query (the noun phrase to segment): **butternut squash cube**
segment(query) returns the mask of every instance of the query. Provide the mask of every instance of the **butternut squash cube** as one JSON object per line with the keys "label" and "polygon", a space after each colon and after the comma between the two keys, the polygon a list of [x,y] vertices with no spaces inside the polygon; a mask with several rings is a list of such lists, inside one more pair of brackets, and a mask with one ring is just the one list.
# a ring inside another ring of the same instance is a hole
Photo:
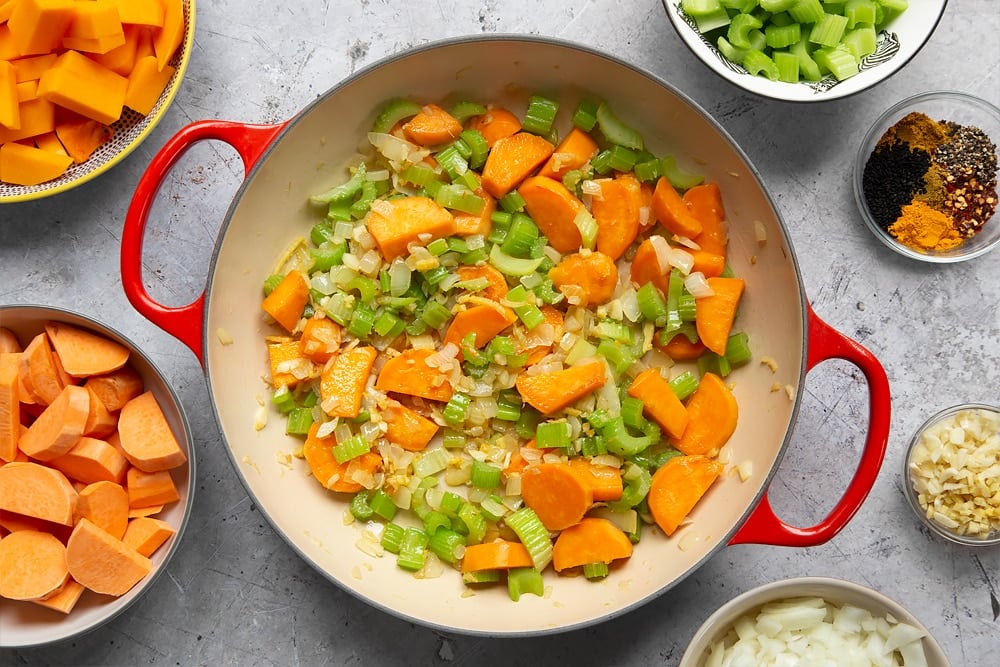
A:
{"label": "butternut squash cube", "polygon": [[35,145],[40,149],[63,156],[69,155],[58,138],[55,132],[51,132],[39,135],[34,138]]}
{"label": "butternut squash cube", "polygon": [[162,27],[165,19],[165,12],[163,4],[158,0],[117,0],[117,6],[121,22],[125,24],[143,25],[147,26]]}
{"label": "butternut squash cube", "polygon": [[[134,67],[141,34],[144,30],[141,26],[131,25],[123,25],[124,43],[104,53],[90,53],[88,57],[118,74],[127,78]],[[153,49],[150,45],[150,54]],[[146,40],[150,41],[147,34]]]}
{"label": "butternut squash cube", "polygon": [[9,61],[17,58],[19,54],[16,49],[8,27],[7,23],[0,23],[0,60]]}
{"label": "butternut squash cube", "polygon": [[43,72],[56,60],[56,54],[52,53],[21,58],[11,61],[11,65],[15,68],[16,82],[20,83],[31,80],[38,80]]}
{"label": "butternut squash cube", "polygon": [[55,154],[36,148],[17,143],[7,143],[0,146],[0,180],[18,185],[30,186],[48,181],[61,175],[69,166],[72,162],[72,158]]}
{"label": "butternut squash cube", "polygon": [[18,0],[7,23],[16,52],[23,56],[42,54],[52,51],[59,47],[64,36],[74,17],[77,3],[72,0]]}
{"label": "butternut squash cube", "polygon": [[153,45],[157,60],[158,69],[163,70],[183,40],[185,29],[182,0],[159,0],[164,12],[164,21],[162,26],[153,33]]}
{"label": "butternut squash cube", "polygon": [[128,86],[125,99],[125,106],[147,116],[153,109],[176,69],[168,64],[161,70],[159,70],[156,56],[147,56],[137,61],[128,79]]}
{"label": "butternut squash cube", "polygon": [[43,75],[40,81],[38,93],[40,97],[104,124],[110,125],[120,118],[128,83],[127,79],[77,52],[70,50],[61,54],[56,61]]}
{"label": "butternut squash cube", "polygon": [[122,33],[122,22],[119,16],[116,0],[91,0],[93,1],[75,3],[75,13],[66,35],[74,38],[97,39]]}
{"label": "butternut squash cube", "polygon": [[125,39],[123,31],[115,34],[98,38],[66,37],[62,40],[62,46],[66,49],[70,49],[86,53],[92,53],[103,54],[125,44]]}
{"label": "butternut squash cube", "polygon": [[0,127],[0,143],[12,142],[33,137],[53,130],[55,125],[55,106],[50,102],[40,98],[36,98],[19,103],[20,126],[17,130]]}
{"label": "butternut squash cube", "polygon": [[111,131],[107,126],[91,119],[80,117],[74,119],[58,123],[55,129],[56,136],[66,152],[72,157],[74,162],[78,164],[85,162],[97,148],[104,144],[111,137]]}
{"label": "butternut squash cube", "polygon": [[14,67],[8,62],[0,60],[0,125],[13,130],[20,129],[19,99]]}
{"label": "butternut squash cube", "polygon": [[32,100],[37,99],[37,94],[38,80],[29,80],[16,84],[17,96],[18,103],[26,102]]}

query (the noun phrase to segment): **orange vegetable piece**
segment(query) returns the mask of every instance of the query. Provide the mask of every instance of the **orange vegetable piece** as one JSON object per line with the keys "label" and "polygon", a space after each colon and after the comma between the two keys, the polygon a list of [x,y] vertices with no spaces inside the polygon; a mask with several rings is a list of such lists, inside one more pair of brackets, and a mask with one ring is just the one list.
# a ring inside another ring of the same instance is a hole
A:
{"label": "orange vegetable piece", "polygon": [[128,515],[129,519],[133,519],[142,517],[151,516],[158,514],[163,510],[164,505],[151,505],[147,507],[130,507]]}
{"label": "orange vegetable piece", "polygon": [[117,412],[130,400],[141,394],[144,387],[142,378],[131,366],[125,366],[116,371],[98,376],[89,376],[84,385],[95,394],[110,412]]}
{"label": "orange vegetable piece", "polygon": [[303,455],[314,477],[323,487],[335,492],[354,493],[362,489],[362,484],[353,481],[352,473],[356,470],[372,475],[379,470],[382,464],[382,458],[375,452],[369,452],[345,464],[338,463],[332,453],[332,448],[337,444],[336,439],[332,434],[321,438],[317,437],[319,423],[313,423],[310,428],[303,446]]}
{"label": "orange vegetable piece", "polygon": [[70,577],[59,591],[43,599],[32,600],[33,603],[65,614],[70,613],[80,598],[85,588]]}
{"label": "orange vegetable piece", "polygon": [[521,129],[521,123],[517,116],[505,108],[499,107],[491,107],[486,113],[473,117],[469,122],[470,129],[478,130],[486,140],[487,145],[491,148],[501,139],[517,134]]}
{"label": "orange vegetable piece", "polygon": [[498,301],[507,295],[509,289],[505,277],[496,268],[489,264],[483,264],[474,266],[466,265],[458,266],[457,272],[462,282],[472,280],[481,277],[486,277],[490,284],[484,289],[475,293],[478,295],[490,299]]}
{"label": "orange vegetable piece", "polygon": [[415,349],[411,348],[386,362],[380,372],[376,382],[376,389],[385,392],[392,392],[425,398],[430,400],[443,401],[450,400],[453,390],[445,374],[439,369],[428,366],[426,360],[435,351],[428,349]]}
{"label": "orange vegetable piece", "polygon": [[11,42],[17,53],[24,56],[48,53],[60,46],[62,38],[74,18],[76,3],[72,0],[19,0],[14,6],[7,24],[9,28]]}
{"label": "orange vegetable piece", "polygon": [[421,146],[437,146],[456,139],[463,130],[462,123],[441,107],[435,104],[428,104],[423,106],[419,112],[402,125],[402,130],[407,139]]}
{"label": "orange vegetable piece", "polygon": [[696,299],[696,328],[699,338],[709,350],[721,355],[725,353],[728,339],[746,282],[740,278],[726,278],[721,276],[708,278],[707,282],[715,294]]}
{"label": "orange vegetable piece", "polygon": [[[8,145],[12,142],[16,142],[54,131],[56,106],[51,101],[39,98],[36,90],[35,98],[19,102],[18,108],[19,124],[18,129],[10,129],[0,126],[0,143]],[[6,158],[8,170],[14,162],[23,168],[31,167],[40,171],[44,168],[52,168],[45,160],[53,161],[45,153],[49,152],[43,150],[41,155],[37,154],[25,153],[20,154],[8,153]],[[19,144],[25,147],[30,148],[27,144]]]}
{"label": "orange vegetable piece", "polygon": [[417,196],[394,199],[388,203],[392,209],[386,214],[374,209],[368,214],[367,221],[368,230],[375,239],[386,261],[390,262],[397,257],[409,255],[408,247],[412,242],[424,245],[434,239],[450,236],[456,233],[456,227],[453,215],[430,198]]}
{"label": "orange vegetable piece", "polygon": [[491,305],[484,304],[471,307],[457,313],[452,320],[443,339],[443,344],[452,343],[461,349],[462,340],[470,333],[475,334],[475,348],[482,348],[494,337],[517,321],[517,316],[513,310],[499,304]]}
{"label": "orange vegetable piece", "polygon": [[187,457],[181,448],[154,394],[149,390],[132,399],[123,407],[119,416],[118,432],[123,453],[132,465],[145,472],[163,471],[182,465],[187,462]]}
{"label": "orange vegetable piece", "polygon": [[397,404],[388,407],[383,411],[382,416],[388,427],[386,434],[388,440],[409,451],[419,451],[425,449],[439,429],[436,423],[404,405]]}
{"label": "orange vegetable piece", "polygon": [[133,68],[128,76],[128,83],[124,100],[124,105],[144,115],[150,114],[175,72],[175,68],[167,64],[161,68],[156,57],[152,56],[146,56],[136,60]]}
{"label": "orange vegetable piece", "polygon": [[127,79],[74,50],[68,50],[60,54],[54,64],[46,70],[39,81],[38,96],[108,126],[114,123],[121,115],[128,83]]}
{"label": "orange vegetable piece", "polygon": [[17,368],[18,352],[0,353],[0,461],[12,461],[18,453],[18,442],[20,434],[20,386]]}
{"label": "orange vegetable piece", "polygon": [[87,436],[95,438],[104,438],[114,433],[117,428],[117,416],[108,411],[96,393],[91,387],[84,385],[90,396],[88,417],[83,430],[83,436]]}
{"label": "orange vegetable piece", "polygon": [[81,517],[86,518],[116,538],[121,539],[128,525],[128,513],[130,505],[129,495],[121,485],[108,481],[100,481],[88,485],[80,491],[76,513],[77,521]]}
{"label": "orange vegetable piece", "polygon": [[83,586],[98,593],[119,596],[127,592],[152,570],[152,562],[84,517],[77,524],[66,545],[66,560],[70,575]]}
{"label": "orange vegetable piece", "polygon": [[108,141],[112,135],[112,131],[108,126],[88,118],[80,117],[81,118],[57,124],[55,128],[56,135],[67,153],[72,157],[75,163],[80,164],[88,160],[95,150]]}
{"label": "orange vegetable piece", "polygon": [[367,346],[359,346],[350,350],[340,353],[329,368],[322,373],[320,389],[321,405],[326,413],[335,417],[355,417],[359,414],[362,400],[367,382],[377,355],[375,348]]}
{"label": "orange vegetable piece", "polygon": [[0,597],[15,600],[32,600],[43,599],[59,591],[66,582],[69,576],[65,546],[53,535],[39,531],[25,530],[13,533],[0,540]]}
{"label": "orange vegetable piece", "polygon": [[527,132],[519,132],[510,136],[498,139],[491,148],[482,172],[482,187],[494,197],[499,198],[504,196],[525,179],[552,154],[554,147],[550,142],[543,138]]}
{"label": "orange vegetable piece", "polygon": [[526,506],[534,510],[539,519],[549,531],[557,531],[565,529],[579,522],[592,505],[594,500],[592,487],[566,463],[543,463],[526,467],[521,473],[521,494]]}
{"label": "orange vegetable piece", "polygon": [[654,420],[672,438],[679,438],[684,432],[688,424],[689,418],[685,406],[677,397],[666,380],[661,376],[657,368],[649,368],[637,375],[628,389],[628,394],[643,401],[644,413]]}
{"label": "orange vegetable piece", "polygon": [[81,53],[94,54],[104,54],[124,44],[125,40],[123,31],[119,31],[118,33],[98,38],[87,38],[67,36],[63,38],[61,44],[64,49],[71,49]]}
{"label": "orange vegetable piece", "polygon": [[612,258],[598,251],[567,255],[547,274],[557,289],[571,284],[582,288],[589,304],[595,305],[604,303],[611,299],[618,281],[617,268]]}
{"label": "orange vegetable piece", "polygon": [[12,129],[19,129],[20,125],[19,100],[15,68],[12,64],[4,60],[0,60],[0,125]]}
{"label": "orange vegetable piece", "polygon": [[116,0],[117,7],[120,19],[123,24],[133,24],[159,27],[163,25],[165,18],[165,12],[164,5],[158,0]]}
{"label": "orange vegetable piece", "polygon": [[73,37],[95,39],[112,35],[122,32],[122,25],[118,10],[116,0],[94,0],[83,3],[77,3],[74,9],[74,16],[66,34]]}
{"label": "orange vegetable piece", "polygon": [[40,333],[31,340],[21,356],[19,367],[19,376],[25,387],[31,391],[37,401],[47,405],[53,402],[68,382],[68,377],[61,373],[50,344],[48,336],[44,333]]}
{"label": "orange vegetable piece", "polygon": [[[18,143],[8,142],[0,146],[0,178],[11,184],[30,186],[45,182],[62,175],[72,162],[72,158],[68,156],[63,156]],[[31,102],[21,104],[22,108]]]}
{"label": "orange vegetable piece", "polygon": [[539,411],[547,415],[554,413],[602,386],[606,380],[604,362],[594,361],[552,372],[533,374],[522,373],[518,377],[515,384],[522,398]]}
{"label": "orange vegetable piece", "polygon": [[0,467],[0,509],[30,517],[68,526],[73,524],[78,497],[77,493],[62,472],[33,462],[10,462]]}
{"label": "orange vegetable piece", "polygon": [[315,316],[306,321],[299,343],[299,351],[301,355],[319,364],[325,364],[339,349],[342,338],[342,327],[330,318],[326,317]]}
{"label": "orange vegetable piece", "polygon": [[654,342],[655,345],[672,359],[676,361],[694,360],[700,357],[707,349],[700,340],[693,343],[683,333],[679,333],[674,336],[664,345],[660,345],[657,336]]}
{"label": "orange vegetable piece", "polygon": [[271,374],[271,382],[273,387],[277,388],[283,386],[295,387],[300,380],[292,372],[279,370],[283,363],[302,358],[300,345],[300,341],[292,338],[282,337],[269,337],[266,343]]}
{"label": "orange vegetable piece", "polygon": [[[545,323],[553,327],[554,334],[553,340],[559,340],[563,332],[564,319],[562,311],[549,304],[544,304],[539,308],[545,319]],[[525,365],[529,366],[538,363],[542,358],[551,353],[552,345],[539,345],[522,350],[522,353],[527,354],[528,358]]]}
{"label": "orange vegetable piece", "polygon": [[640,210],[642,206],[641,183],[631,174],[621,174],[613,179],[600,180],[601,196],[592,198],[591,211],[598,226],[596,245],[597,250],[616,260],[621,257],[637,237],[640,226]]}
{"label": "orange vegetable piece", "polygon": [[599,562],[607,564],[619,559],[628,558],[632,555],[632,543],[624,532],[607,519],[595,517],[586,517],[576,524],[562,531],[553,545],[553,568],[558,572],[571,568]]}
{"label": "orange vegetable piece", "polygon": [[309,297],[309,284],[307,280],[300,272],[293,270],[287,273],[279,283],[264,299],[262,303],[262,309],[287,331],[293,331],[302,315],[304,309]]}
{"label": "orange vegetable piece", "polygon": [[522,543],[498,539],[491,542],[467,545],[461,566],[462,573],[490,570],[509,569],[521,567],[529,567],[533,565],[531,557],[527,549]]}
{"label": "orange vegetable piece", "polygon": [[736,399],[720,377],[712,373],[706,373],[701,379],[698,388],[687,401],[686,406],[689,422],[681,437],[674,442],[675,448],[687,455],[708,454],[721,448],[728,440],[735,430],[738,419],[738,407]]}
{"label": "orange vegetable piece", "polygon": [[159,0],[164,11],[164,18],[162,26],[153,32],[153,46],[159,71],[165,69],[169,61],[182,43],[185,29],[182,0]]}
{"label": "orange vegetable piece", "polygon": [[145,472],[138,468],[132,467],[127,470],[126,481],[129,507],[134,508],[154,506],[161,506],[181,499],[169,470],[164,470],[153,472]]}
{"label": "orange vegetable piece", "polygon": [[20,437],[19,446],[24,453],[33,458],[42,461],[48,461],[63,455],[73,447],[82,435],[89,413],[90,393],[81,386],[67,385],[59,395],[39,416]]}
{"label": "orange vegetable piece", "polygon": [[19,83],[39,79],[46,69],[56,60],[57,53],[46,53],[39,55],[26,57],[11,61],[10,64],[14,69],[16,82]]}
{"label": "orange vegetable piece", "polygon": [[75,377],[82,377],[107,373],[120,369],[127,363],[130,353],[127,347],[104,336],[96,334],[82,328],[59,322],[49,321],[45,326],[46,333],[66,372]]}
{"label": "orange vegetable piece", "polygon": [[653,474],[649,493],[647,499],[650,512],[657,524],[667,536],[671,536],[721,473],[724,465],[714,460],[703,456],[678,456],[670,459]]}
{"label": "orange vegetable piece", "polygon": [[728,234],[725,223],[725,213],[720,188],[716,182],[708,182],[694,186],[686,191],[682,197],[692,216],[702,224],[702,231],[694,239],[703,251],[726,257]]}
{"label": "orange vegetable piece", "polygon": [[549,240],[549,244],[561,253],[569,253],[580,249],[582,242],[580,231],[575,221],[577,216],[584,207],[581,201],[560,182],[546,177],[537,176],[526,179],[518,188],[518,192],[525,201],[525,209],[536,223],[541,231]]}
{"label": "orange vegetable piece", "polygon": [[566,172],[583,167],[598,151],[598,144],[588,133],[574,126],[570,131],[560,142],[548,160],[539,171],[537,175],[560,180]]}
{"label": "orange vegetable piece", "polygon": [[683,237],[694,238],[702,231],[702,223],[692,216],[686,204],[667,178],[662,176],[658,181],[654,190],[652,202],[652,211],[658,222],[671,232]]}
{"label": "orange vegetable piece", "polygon": [[481,187],[474,192],[484,200],[484,206],[478,214],[470,214],[457,211],[453,212],[457,235],[464,236],[477,235],[488,236],[492,230],[492,216],[496,209],[496,201]]}
{"label": "orange vegetable piece", "polygon": [[[110,70],[127,78],[134,67],[137,60],[138,47],[141,35],[148,35],[148,30],[138,25],[123,24],[124,43],[104,53],[91,53],[89,57]],[[150,4],[154,5],[159,9],[158,0],[145,0]],[[136,2],[126,2],[131,6],[137,6]]]}
{"label": "orange vegetable piece", "polygon": [[168,539],[176,532],[171,525],[162,520],[151,517],[139,517],[129,522],[122,538],[124,544],[134,549],[143,556],[149,557]]}
{"label": "orange vegetable piece", "polygon": [[612,466],[593,463],[586,458],[574,457],[567,462],[570,466],[591,489],[595,501],[612,501],[620,499],[623,493],[622,471]]}
{"label": "orange vegetable piece", "polygon": [[725,256],[703,250],[693,250],[685,248],[685,250],[692,255],[694,262],[691,270],[703,273],[707,277],[715,277],[721,275],[725,268]]}
{"label": "orange vegetable piece", "polygon": [[80,438],[76,445],[65,454],[48,462],[50,466],[62,472],[70,479],[87,484],[103,481],[120,484],[124,481],[129,464],[123,454],[105,440],[85,436]]}
{"label": "orange vegetable piece", "polygon": [[23,349],[16,335],[11,330],[4,327],[0,327],[0,354],[9,353],[19,353],[23,351]]}

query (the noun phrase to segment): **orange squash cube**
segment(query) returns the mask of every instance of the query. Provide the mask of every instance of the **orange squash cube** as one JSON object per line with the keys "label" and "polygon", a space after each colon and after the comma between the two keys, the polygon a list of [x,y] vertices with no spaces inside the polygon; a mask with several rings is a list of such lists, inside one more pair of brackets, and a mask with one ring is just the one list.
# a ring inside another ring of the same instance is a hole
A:
{"label": "orange squash cube", "polygon": [[40,98],[45,99],[99,122],[110,125],[120,117],[128,84],[127,79],[75,51],[65,51],[43,75],[40,81],[38,94]]}
{"label": "orange squash cube", "polygon": [[62,39],[74,17],[77,3],[72,0],[18,0],[7,23],[12,41],[16,52],[23,56],[42,54],[50,52],[60,46]]}

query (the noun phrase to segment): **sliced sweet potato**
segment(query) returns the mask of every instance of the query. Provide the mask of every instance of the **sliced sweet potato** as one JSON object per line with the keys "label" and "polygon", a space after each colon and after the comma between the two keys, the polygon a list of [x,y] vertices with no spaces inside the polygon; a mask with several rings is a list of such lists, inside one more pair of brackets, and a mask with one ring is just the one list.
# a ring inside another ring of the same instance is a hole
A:
{"label": "sliced sweet potato", "polygon": [[149,557],[176,532],[171,525],[162,520],[151,517],[140,517],[130,521],[122,539],[124,543],[134,549],[143,556]]}
{"label": "sliced sweet potato", "polygon": [[45,324],[45,330],[66,372],[73,377],[85,377],[113,372],[123,367],[128,361],[130,354],[128,348],[105,336],[62,322],[50,321]]}
{"label": "sliced sweet potato", "polygon": [[57,398],[49,405],[43,411],[20,438],[19,447],[26,455],[41,461],[48,461],[63,455],[75,445],[83,433],[89,413],[90,393],[81,386],[69,385],[62,390]]}
{"label": "sliced sweet potato", "polygon": [[59,591],[67,581],[69,574],[67,565],[66,548],[57,538],[45,532],[26,530],[13,533],[0,540],[0,597],[16,600],[34,600],[43,599]]}
{"label": "sliced sweet potato", "polygon": [[72,525],[79,495],[62,472],[33,462],[11,462],[0,467],[0,509],[64,525]]}
{"label": "sliced sweet potato", "polygon": [[70,575],[83,586],[98,593],[119,596],[127,592],[152,570],[152,562],[87,519],[83,517],[77,524],[66,545],[66,560]]}
{"label": "sliced sweet potato", "polygon": [[119,417],[118,430],[123,453],[132,465],[146,472],[153,472],[171,469],[185,463],[187,458],[175,436],[155,396],[149,390],[130,400],[122,409]]}
{"label": "sliced sweet potato", "polygon": [[129,495],[121,485],[106,481],[99,481],[87,486],[80,492],[76,513],[77,519],[86,518],[116,538],[122,539],[129,522],[128,514],[129,510]]}

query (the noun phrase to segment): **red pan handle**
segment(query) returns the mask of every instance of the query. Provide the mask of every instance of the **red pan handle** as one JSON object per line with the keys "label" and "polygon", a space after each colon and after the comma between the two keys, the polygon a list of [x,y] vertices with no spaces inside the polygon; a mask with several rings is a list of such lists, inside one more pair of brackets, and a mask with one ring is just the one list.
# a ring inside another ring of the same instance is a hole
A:
{"label": "red pan handle", "polygon": [[751,543],[781,546],[807,547],[821,544],[831,539],[846,525],[863,503],[874,484],[886,452],[890,423],[891,400],[888,380],[884,369],[871,352],[822,321],[808,304],[808,331],[807,372],[823,361],[833,358],[843,359],[857,366],[866,377],[869,395],[869,429],[858,466],[843,496],[826,518],[814,526],[806,528],[790,526],[779,519],[772,509],[766,490],[752,513],[730,541],[730,544]]}
{"label": "red pan handle", "polygon": [[235,148],[243,161],[246,175],[288,122],[269,125],[256,125],[213,120],[205,120],[192,123],[182,128],[160,149],[139,181],[126,215],[122,237],[120,258],[122,282],[127,298],[138,312],[192,349],[203,366],[204,292],[192,302],[184,306],[170,307],[160,304],[149,295],[142,281],[142,251],[145,229],[152,206],[164,179],[183,154],[197,142],[205,140],[220,140]]}

